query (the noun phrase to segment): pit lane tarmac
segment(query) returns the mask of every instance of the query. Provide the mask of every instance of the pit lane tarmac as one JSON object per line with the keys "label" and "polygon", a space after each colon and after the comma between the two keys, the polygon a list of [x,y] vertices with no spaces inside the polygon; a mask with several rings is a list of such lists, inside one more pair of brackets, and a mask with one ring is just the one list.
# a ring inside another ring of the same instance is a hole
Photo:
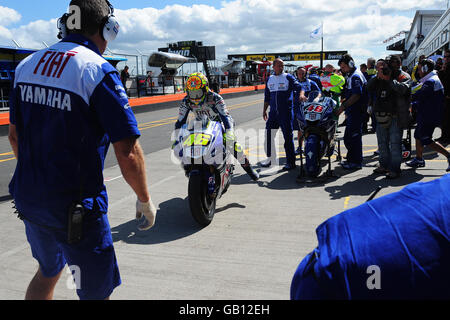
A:
{"label": "pit lane tarmac", "polygon": [[[145,128],[155,124],[141,137],[146,153],[147,172],[151,195],[158,210],[156,225],[148,231],[140,232],[134,219],[135,195],[123,179],[119,167],[113,163],[103,172],[110,202],[109,217],[122,283],[112,294],[111,299],[151,299],[155,300],[176,299],[196,299],[203,300],[226,299],[288,300],[291,280],[299,261],[317,245],[314,229],[328,218],[363,203],[378,186],[383,186],[377,197],[397,191],[410,183],[434,180],[445,174],[446,159],[430,152],[426,157],[426,167],[416,170],[408,169],[402,164],[403,174],[399,179],[391,180],[371,174],[377,162],[375,134],[363,137],[365,166],[359,171],[344,171],[333,158],[332,167],[336,176],[309,183],[296,183],[298,171],[282,172],[284,152],[280,144],[278,152],[281,164],[260,171],[261,179],[257,182],[252,181],[238,165],[229,190],[217,203],[217,210],[213,221],[207,228],[200,228],[191,216],[187,199],[187,180],[180,166],[171,161],[170,139],[167,133],[174,124],[155,126],[173,120],[176,110],[168,110],[164,112],[150,112],[138,115],[138,123],[146,123]],[[6,201],[0,204],[2,219],[0,230],[0,299],[23,299],[28,284],[38,267],[26,241],[23,223],[13,215],[10,202]],[[262,94],[228,100],[229,106],[241,104],[242,108],[231,112],[241,129],[264,129],[262,117]],[[67,267],[55,290],[55,299],[77,299]],[[263,147],[247,149],[251,157],[264,158]],[[155,136],[166,136],[163,144],[149,152]],[[347,151],[341,145],[343,157]],[[438,129],[434,137],[441,135]]]}

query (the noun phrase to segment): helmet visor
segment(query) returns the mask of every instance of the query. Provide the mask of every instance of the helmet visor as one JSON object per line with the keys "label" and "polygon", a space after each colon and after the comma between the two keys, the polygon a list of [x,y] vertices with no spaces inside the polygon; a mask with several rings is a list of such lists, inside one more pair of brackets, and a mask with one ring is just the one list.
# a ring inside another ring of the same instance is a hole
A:
{"label": "helmet visor", "polygon": [[204,94],[204,91],[201,89],[197,89],[199,90],[189,90],[188,93],[189,98],[194,101],[202,98]]}

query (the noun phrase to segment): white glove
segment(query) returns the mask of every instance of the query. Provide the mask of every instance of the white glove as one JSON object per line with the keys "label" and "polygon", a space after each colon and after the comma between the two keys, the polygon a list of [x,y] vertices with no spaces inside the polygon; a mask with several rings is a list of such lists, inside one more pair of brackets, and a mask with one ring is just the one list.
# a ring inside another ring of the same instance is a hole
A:
{"label": "white glove", "polygon": [[136,219],[139,220],[144,216],[144,220],[138,227],[139,231],[144,231],[150,229],[155,223],[156,216],[157,210],[151,200],[148,202],[142,202],[138,199],[136,203]]}

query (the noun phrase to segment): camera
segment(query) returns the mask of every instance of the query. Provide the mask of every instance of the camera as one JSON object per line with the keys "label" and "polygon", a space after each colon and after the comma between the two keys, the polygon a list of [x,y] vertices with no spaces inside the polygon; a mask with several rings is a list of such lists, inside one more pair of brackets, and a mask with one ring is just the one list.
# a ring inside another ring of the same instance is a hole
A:
{"label": "camera", "polygon": [[382,68],[382,74],[385,76],[387,76],[391,74],[391,71],[389,67],[385,66]]}

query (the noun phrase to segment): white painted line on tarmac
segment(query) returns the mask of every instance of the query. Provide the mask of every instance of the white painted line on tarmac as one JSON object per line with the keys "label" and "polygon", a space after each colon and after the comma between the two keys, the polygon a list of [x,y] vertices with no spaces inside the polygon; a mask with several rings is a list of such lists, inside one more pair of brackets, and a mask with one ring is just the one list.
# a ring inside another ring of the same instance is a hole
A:
{"label": "white painted line on tarmac", "polygon": [[[109,204],[109,209],[113,208],[114,207],[127,201],[131,201],[131,200],[136,198],[136,195],[133,193],[121,198],[120,199]],[[159,181],[153,184],[149,185],[150,191],[150,197],[152,193],[152,191],[151,190],[156,187],[157,187],[162,184],[174,179],[181,174],[175,174]],[[185,174],[183,172],[179,172],[181,173]]]}
{"label": "white painted line on tarmac", "polygon": [[108,182],[113,181],[119,179],[123,177],[122,175],[119,176],[114,178],[109,178],[103,180],[106,182]]}
{"label": "white painted line on tarmac", "polygon": [[28,241],[27,243],[10,250],[1,254],[0,255],[0,261],[6,261],[3,259],[5,259],[18,253],[21,251],[25,250],[25,249],[29,248],[29,246]]}

